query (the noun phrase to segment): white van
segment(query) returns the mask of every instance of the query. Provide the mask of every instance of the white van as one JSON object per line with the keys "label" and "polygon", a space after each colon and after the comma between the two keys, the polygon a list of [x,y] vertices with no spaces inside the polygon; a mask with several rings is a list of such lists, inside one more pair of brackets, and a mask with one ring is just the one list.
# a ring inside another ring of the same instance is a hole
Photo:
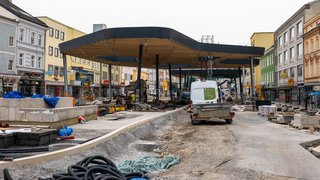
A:
{"label": "white van", "polygon": [[197,81],[191,83],[191,99],[193,104],[209,104],[218,103],[218,99],[219,99],[217,82],[215,81]]}
{"label": "white van", "polygon": [[193,125],[198,124],[202,121],[217,119],[223,119],[227,122],[225,123],[231,124],[233,120],[234,114],[235,116],[234,112],[231,112],[231,104],[227,103],[222,103],[218,102],[219,97],[218,92],[218,87],[216,81],[197,81],[191,83],[191,93],[192,109],[192,113],[190,114],[191,122]]}

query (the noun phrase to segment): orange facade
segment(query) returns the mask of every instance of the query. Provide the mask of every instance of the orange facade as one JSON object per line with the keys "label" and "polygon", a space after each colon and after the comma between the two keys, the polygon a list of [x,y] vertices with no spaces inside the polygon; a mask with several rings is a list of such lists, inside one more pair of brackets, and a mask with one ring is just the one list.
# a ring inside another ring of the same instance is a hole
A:
{"label": "orange facade", "polygon": [[312,18],[305,23],[304,28],[304,72],[305,82],[308,83],[319,83],[320,81],[320,51],[319,47],[320,31],[320,14],[318,14],[318,15]]}

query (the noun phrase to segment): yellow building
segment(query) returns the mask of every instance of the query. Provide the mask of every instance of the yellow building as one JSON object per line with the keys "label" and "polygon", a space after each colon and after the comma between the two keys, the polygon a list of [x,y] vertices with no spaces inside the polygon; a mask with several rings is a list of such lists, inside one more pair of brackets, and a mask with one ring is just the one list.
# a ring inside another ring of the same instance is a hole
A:
{"label": "yellow building", "polygon": [[[274,32],[254,32],[250,39],[251,45],[252,46],[259,47],[263,47],[266,49],[270,47],[274,44]],[[259,98],[261,95],[261,86],[260,86],[262,82],[261,81],[261,65],[259,64],[258,66],[254,67],[254,74],[253,72],[254,77],[254,81],[255,89],[257,90],[258,96]],[[249,88],[251,83],[250,80],[250,73],[249,75],[250,69],[247,69],[247,75],[245,79],[245,87],[248,88]]]}
{"label": "yellow building", "polygon": [[[46,34],[46,41],[45,45],[46,49],[45,58],[45,74],[46,94],[58,96],[62,96],[64,81],[64,74],[62,54],[60,53],[59,46],[60,43],[71,40],[75,38],[80,37],[87,34],[57,21],[49,17],[43,16],[38,18],[49,26],[49,28]],[[94,88],[100,86],[100,63],[92,63],[92,61],[75,57],[67,56],[68,82],[69,90],[68,94],[77,98],[81,97],[89,93],[94,93]],[[95,80],[97,77],[99,80]],[[98,84],[94,86],[94,84]]]}

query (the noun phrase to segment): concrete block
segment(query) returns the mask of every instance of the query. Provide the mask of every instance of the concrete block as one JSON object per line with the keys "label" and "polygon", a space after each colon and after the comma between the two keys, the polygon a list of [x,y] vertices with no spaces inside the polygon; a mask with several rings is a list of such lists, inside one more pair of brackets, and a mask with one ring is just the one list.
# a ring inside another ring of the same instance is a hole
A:
{"label": "concrete block", "polygon": [[15,145],[15,138],[14,134],[0,134],[0,148],[5,148]]}
{"label": "concrete block", "polygon": [[26,120],[29,121],[42,122],[42,113],[38,111],[33,111],[35,112],[27,112],[26,115]]}
{"label": "concrete block", "polygon": [[16,116],[18,113],[18,111],[16,107],[10,107],[8,108],[9,112],[9,121],[14,121],[18,118]]}
{"label": "concrete block", "polygon": [[18,114],[18,118],[17,119],[18,121],[22,121],[26,120],[26,115],[25,111],[19,111]]}
{"label": "concrete block", "polygon": [[7,121],[9,120],[9,109],[6,107],[0,107],[0,120]]}
{"label": "concrete block", "polygon": [[45,111],[43,112],[42,113],[42,121],[45,122],[54,122],[54,113],[49,111]]}

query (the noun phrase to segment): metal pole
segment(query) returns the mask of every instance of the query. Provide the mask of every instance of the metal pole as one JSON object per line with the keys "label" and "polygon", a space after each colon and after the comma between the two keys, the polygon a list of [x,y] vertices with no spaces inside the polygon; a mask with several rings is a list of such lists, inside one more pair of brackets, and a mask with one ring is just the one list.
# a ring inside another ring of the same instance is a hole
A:
{"label": "metal pole", "polygon": [[243,85],[241,79],[241,69],[242,68],[238,67],[239,77],[240,92],[240,96],[241,104],[243,103]]}
{"label": "metal pole", "polygon": [[179,93],[177,94],[178,98],[180,95],[180,93],[182,89],[181,85],[182,87],[182,71],[180,67],[179,69]]}
{"label": "metal pole", "polygon": [[99,97],[100,97],[104,96],[102,94],[102,77],[103,73],[102,68],[102,63],[98,63],[100,64],[100,71],[99,69],[100,73],[99,84]]}
{"label": "metal pole", "polygon": [[111,64],[109,64],[108,67],[109,81],[109,85],[108,83],[109,87],[109,98],[111,102],[112,100],[112,92],[111,87],[112,89],[111,84],[112,78],[111,67],[112,69]]}
{"label": "metal pole", "polygon": [[142,96],[141,87],[141,73],[142,61],[143,49],[143,45],[139,45],[139,51],[138,66],[137,82],[136,93],[137,97],[138,95],[137,101],[140,102],[141,102],[141,94]]}
{"label": "metal pole", "polygon": [[187,79],[187,75],[185,73],[184,75],[184,90],[186,87]]}
{"label": "metal pole", "polygon": [[[253,102],[253,108],[255,108],[255,91],[254,84],[253,69],[254,69],[253,64],[253,59],[254,58],[250,57],[250,63],[251,63],[250,67],[250,71],[251,85],[251,95]],[[253,110],[254,112],[254,109]]]}
{"label": "metal pole", "polygon": [[159,55],[156,55],[156,101],[160,100],[159,99]]}
{"label": "metal pole", "polygon": [[63,53],[63,59],[64,73],[64,97],[67,97],[68,95],[68,82],[67,67],[67,62],[66,55],[67,54]]}
{"label": "metal pole", "polygon": [[171,65],[169,62],[168,66],[169,70],[169,84],[170,98],[172,102],[173,99],[172,88],[172,84],[171,69]]}
{"label": "metal pole", "polygon": [[245,66],[243,66],[242,69],[242,90],[243,102],[245,97],[244,94],[245,96],[245,86],[244,88],[245,84]]}

